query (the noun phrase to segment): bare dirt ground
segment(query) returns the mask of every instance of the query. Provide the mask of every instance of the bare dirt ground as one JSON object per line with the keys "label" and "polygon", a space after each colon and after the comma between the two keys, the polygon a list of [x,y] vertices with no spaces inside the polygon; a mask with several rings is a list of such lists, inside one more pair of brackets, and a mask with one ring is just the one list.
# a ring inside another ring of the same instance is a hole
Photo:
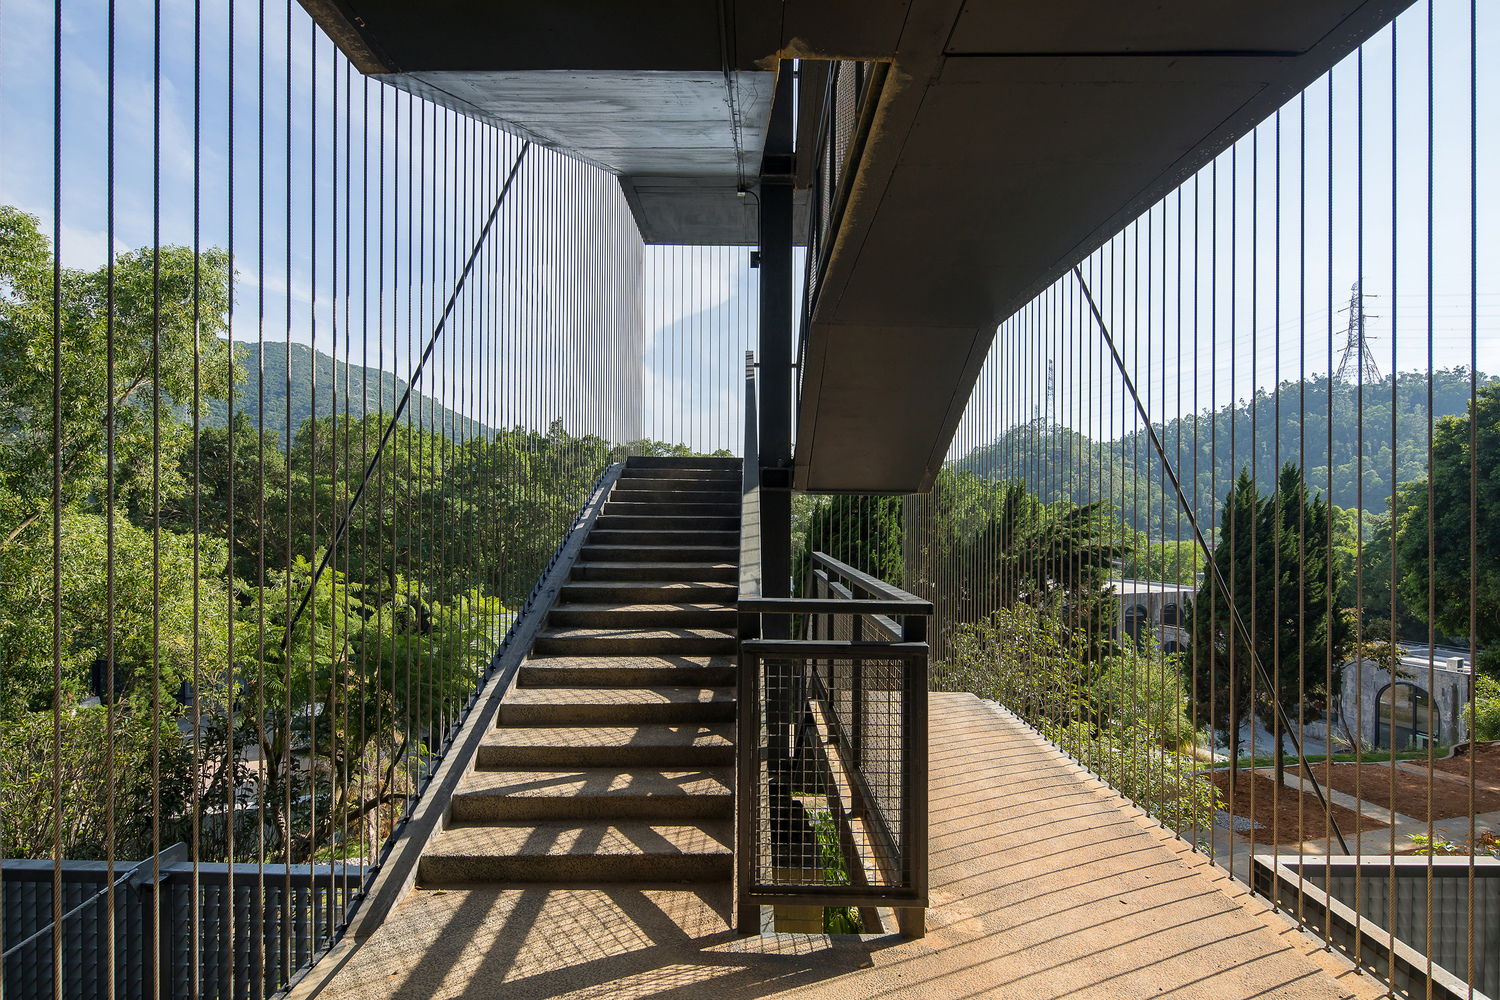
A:
{"label": "bare dirt ground", "polygon": [[[1284,786],[1278,791],[1272,779],[1256,773],[1253,779],[1243,771],[1238,777],[1233,803],[1227,801],[1228,774],[1220,771],[1213,779],[1233,816],[1249,816],[1255,820],[1254,843],[1291,845],[1306,841],[1320,841],[1331,835],[1325,828],[1322,808],[1314,795],[1308,792],[1300,793]],[[1351,837],[1355,829],[1355,813],[1336,804],[1332,809],[1332,816],[1346,837]],[[1386,824],[1362,817],[1359,821],[1360,831],[1385,828]],[[1254,802],[1252,811],[1252,780]],[[1301,815],[1299,822],[1299,798]]]}
{"label": "bare dirt ground", "polygon": [[[1465,760],[1461,777],[1445,767],[1428,776],[1424,760],[1403,762],[1394,772],[1394,798],[1392,794],[1392,769],[1384,763],[1315,765],[1314,770],[1319,779],[1339,791],[1360,797],[1364,802],[1422,821],[1429,819],[1429,801],[1431,805],[1431,819],[1438,820],[1470,815],[1470,799]],[[1500,810],[1500,791],[1475,784],[1473,809],[1479,813]],[[1456,763],[1444,761],[1438,764]]]}

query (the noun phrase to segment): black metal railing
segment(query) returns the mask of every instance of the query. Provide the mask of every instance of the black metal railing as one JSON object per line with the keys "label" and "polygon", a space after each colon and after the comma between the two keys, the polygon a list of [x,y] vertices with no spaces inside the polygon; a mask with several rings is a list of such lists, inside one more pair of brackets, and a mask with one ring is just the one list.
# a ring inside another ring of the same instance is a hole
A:
{"label": "black metal railing", "polygon": [[[752,930],[760,904],[861,909],[837,929],[868,929],[876,906],[896,906],[901,930],[911,936],[922,935],[927,885],[927,624],[933,605],[820,552],[811,554],[812,571],[803,597],[769,597],[762,594],[759,485],[753,463],[745,462],[739,613],[737,832],[736,856],[741,930]],[[754,371],[747,366],[746,455],[756,447]],[[761,638],[792,630],[768,627],[772,615],[797,622],[796,639]]]}

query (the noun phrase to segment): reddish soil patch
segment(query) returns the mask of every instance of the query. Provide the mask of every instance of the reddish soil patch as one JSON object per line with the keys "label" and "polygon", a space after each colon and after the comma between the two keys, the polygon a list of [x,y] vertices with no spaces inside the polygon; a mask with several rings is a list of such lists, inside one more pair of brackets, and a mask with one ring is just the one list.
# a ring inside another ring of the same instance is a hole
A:
{"label": "reddish soil patch", "polygon": [[[1453,781],[1446,775],[1429,777],[1422,766],[1425,762],[1404,762],[1416,765],[1422,773],[1414,773],[1404,767],[1396,767],[1394,806],[1396,812],[1421,821],[1427,821],[1429,796],[1432,804],[1431,819],[1438,820],[1469,815],[1469,789],[1466,781]],[[1330,775],[1324,765],[1315,765],[1314,769],[1320,779],[1335,789],[1350,795],[1356,795],[1356,768],[1359,769],[1359,796],[1366,802],[1383,809],[1392,809],[1391,768],[1384,764],[1359,764],[1333,764]],[[1475,810],[1485,812],[1500,809],[1500,793],[1475,788]]]}
{"label": "reddish soil patch", "polygon": [[[1500,742],[1479,742],[1473,758],[1477,787],[1500,791]],[[1467,745],[1456,749],[1452,757],[1434,762],[1434,769],[1460,777],[1464,782],[1468,782],[1470,762]],[[1407,762],[1424,768],[1426,761],[1418,760]]]}
{"label": "reddish soil patch", "polygon": [[[1236,792],[1233,802],[1227,807],[1234,817],[1250,816],[1258,826],[1253,832],[1253,843],[1291,845],[1306,841],[1321,841],[1332,835],[1330,830],[1325,834],[1324,814],[1315,796],[1310,793],[1300,793],[1284,786],[1278,790],[1270,778],[1258,774],[1253,777],[1242,771],[1236,780]],[[1331,810],[1333,818],[1346,838],[1352,838],[1355,828],[1355,813],[1335,804]],[[1222,771],[1215,774],[1213,781],[1227,803],[1228,774]],[[1387,825],[1361,817],[1360,831],[1383,828]],[[1301,801],[1301,823],[1299,827],[1299,797]],[[1251,799],[1252,781],[1254,796],[1253,814]]]}

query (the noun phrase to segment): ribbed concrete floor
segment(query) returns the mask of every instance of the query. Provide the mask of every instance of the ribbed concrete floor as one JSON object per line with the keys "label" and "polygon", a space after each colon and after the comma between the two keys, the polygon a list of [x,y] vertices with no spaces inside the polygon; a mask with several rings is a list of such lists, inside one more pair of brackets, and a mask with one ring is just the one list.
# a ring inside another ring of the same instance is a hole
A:
{"label": "ribbed concrete floor", "polygon": [[338,948],[293,996],[332,998],[771,997],[1079,997],[1324,998],[1381,996],[1372,980],[1354,974],[1176,840],[1167,835],[1021,725],[964,694],[931,696],[931,906],[926,939],[778,936],[739,938],[729,928],[731,909],[727,891],[632,887],[417,890],[367,941]]}

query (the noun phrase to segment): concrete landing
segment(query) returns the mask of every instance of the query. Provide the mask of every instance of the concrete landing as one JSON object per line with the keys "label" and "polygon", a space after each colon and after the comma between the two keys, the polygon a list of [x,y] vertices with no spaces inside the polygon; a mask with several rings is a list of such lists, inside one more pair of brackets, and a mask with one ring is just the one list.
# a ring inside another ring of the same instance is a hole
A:
{"label": "concrete landing", "polygon": [[740,938],[731,931],[732,907],[727,886],[419,887],[365,942],[343,941],[291,995],[338,1000],[389,998],[784,997],[1041,998],[1371,998],[1383,995],[1371,978],[1357,975],[1207,862],[1020,724],[967,695],[933,694],[931,705],[931,898],[926,939],[776,935]]}

